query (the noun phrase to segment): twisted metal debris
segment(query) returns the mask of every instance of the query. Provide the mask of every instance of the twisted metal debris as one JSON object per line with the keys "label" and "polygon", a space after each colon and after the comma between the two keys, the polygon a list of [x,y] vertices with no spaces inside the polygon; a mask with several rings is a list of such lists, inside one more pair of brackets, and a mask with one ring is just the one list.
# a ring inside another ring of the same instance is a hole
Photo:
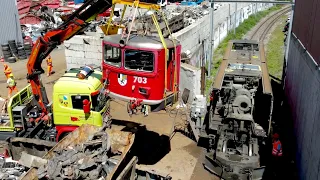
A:
{"label": "twisted metal debris", "polygon": [[26,172],[27,168],[24,168],[26,167],[20,165],[16,162],[6,162],[6,160],[5,158],[1,158],[0,161],[0,179],[13,180],[18,180],[19,177],[25,172]]}
{"label": "twisted metal debris", "polygon": [[94,180],[99,179],[103,179],[109,175],[120,160],[120,156],[111,152],[109,135],[105,132],[96,132],[93,136],[89,137],[88,141],[81,144],[76,145],[72,147],[70,146],[66,149],[54,151],[54,156],[52,159],[48,160],[48,164],[41,166],[38,170],[38,178],[41,179],[90,179]]}

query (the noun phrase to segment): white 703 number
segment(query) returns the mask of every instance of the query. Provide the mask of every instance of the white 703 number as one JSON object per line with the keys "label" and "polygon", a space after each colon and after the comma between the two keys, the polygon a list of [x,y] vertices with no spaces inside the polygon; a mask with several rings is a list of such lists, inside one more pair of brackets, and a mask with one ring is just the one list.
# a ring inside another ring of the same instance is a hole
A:
{"label": "white 703 number", "polygon": [[140,83],[146,84],[147,82],[147,78],[145,77],[140,77],[134,76],[134,83],[138,82],[138,83],[142,84]]}

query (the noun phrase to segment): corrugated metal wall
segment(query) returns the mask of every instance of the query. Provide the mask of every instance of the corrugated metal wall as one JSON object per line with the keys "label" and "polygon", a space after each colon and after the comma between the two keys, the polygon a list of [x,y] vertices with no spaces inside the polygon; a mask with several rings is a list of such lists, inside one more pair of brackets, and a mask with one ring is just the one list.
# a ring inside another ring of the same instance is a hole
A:
{"label": "corrugated metal wall", "polygon": [[305,47],[310,53],[318,64],[320,64],[320,50],[319,52],[320,43],[320,0],[296,0],[295,9],[295,11],[293,23],[293,33],[295,33],[298,38],[303,44]]}
{"label": "corrugated metal wall", "polygon": [[320,72],[308,53],[306,53],[301,43],[293,36],[290,43],[290,47],[285,82],[285,94],[288,100],[292,114],[294,128],[294,132],[296,140],[296,162],[299,172],[299,179],[304,180],[320,180],[320,174],[320,120]]}
{"label": "corrugated metal wall", "polygon": [[285,84],[285,94],[288,100],[294,124],[294,131],[296,139],[296,161],[299,171],[299,179],[306,180],[313,180],[320,179],[320,137],[320,71],[318,68],[316,63],[320,64],[320,0],[296,0],[294,17],[293,22],[293,35],[290,42],[288,62],[286,71]]}
{"label": "corrugated metal wall", "polygon": [[19,17],[17,8],[16,4],[16,0],[0,0],[0,44],[7,43],[8,40],[16,40],[16,42],[23,42],[22,38],[22,34],[20,26]]}

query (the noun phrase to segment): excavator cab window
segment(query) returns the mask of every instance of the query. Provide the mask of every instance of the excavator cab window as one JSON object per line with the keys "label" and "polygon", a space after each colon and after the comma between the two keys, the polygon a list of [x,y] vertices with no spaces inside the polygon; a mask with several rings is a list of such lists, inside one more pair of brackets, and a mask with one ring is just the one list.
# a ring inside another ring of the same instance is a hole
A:
{"label": "excavator cab window", "polygon": [[113,66],[120,67],[121,65],[121,49],[117,47],[109,46],[111,45],[105,45],[104,52],[104,62],[108,64]]}
{"label": "excavator cab window", "polygon": [[83,100],[86,99],[90,101],[90,99],[88,95],[72,95],[71,98],[72,102],[72,106],[74,109],[78,109],[82,110],[83,108]]}
{"label": "excavator cab window", "polygon": [[133,50],[127,49],[126,51],[125,49],[125,54],[124,65],[126,69],[141,71],[152,72],[154,69],[154,54],[155,53],[146,51],[138,50]]}

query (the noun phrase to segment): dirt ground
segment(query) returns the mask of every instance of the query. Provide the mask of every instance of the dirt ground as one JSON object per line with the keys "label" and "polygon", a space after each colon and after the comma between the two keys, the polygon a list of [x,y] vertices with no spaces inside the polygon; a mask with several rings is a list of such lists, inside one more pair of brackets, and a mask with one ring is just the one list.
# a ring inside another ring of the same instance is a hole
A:
{"label": "dirt ground", "polygon": [[[47,77],[44,73],[42,76],[42,81],[46,88],[48,97],[50,100],[52,97],[52,91],[53,83],[62,75],[63,75],[66,69],[66,66],[64,53],[64,49],[55,49],[51,54],[51,55],[53,59],[53,69],[56,73],[49,77]],[[27,84],[26,76],[27,74],[27,60],[22,60],[15,63],[5,63],[8,65],[12,68],[12,71],[15,78],[17,82],[17,86],[18,90],[24,88]],[[8,89],[6,87],[6,78],[4,74],[5,73],[0,73],[0,83],[2,84],[0,87],[0,93],[1,97],[7,97],[8,93]],[[45,61],[43,61],[42,66],[46,73],[46,71],[47,67]],[[0,67],[3,71],[3,63],[2,61]]]}

